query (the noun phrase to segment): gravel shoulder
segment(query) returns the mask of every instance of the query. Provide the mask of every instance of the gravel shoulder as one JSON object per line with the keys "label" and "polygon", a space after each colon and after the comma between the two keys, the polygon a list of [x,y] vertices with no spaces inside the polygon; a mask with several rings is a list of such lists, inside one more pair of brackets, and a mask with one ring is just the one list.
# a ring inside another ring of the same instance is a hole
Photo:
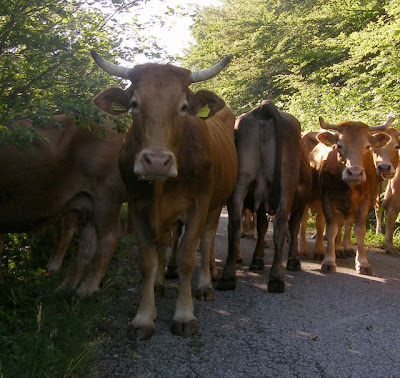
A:
{"label": "gravel shoulder", "polygon": [[[105,282],[105,290],[110,292],[110,300],[114,309],[97,331],[101,337],[97,350],[98,358],[90,368],[90,377],[333,377],[400,377],[400,257],[383,254],[377,250],[367,252],[375,275],[370,277],[357,275],[354,269],[354,258],[338,260],[337,274],[321,274],[320,263],[310,260],[302,261],[302,272],[286,272],[286,291],[282,294],[272,294],[267,291],[268,274],[272,259],[272,248],[266,250],[266,266],[261,275],[248,270],[256,241],[241,239],[241,248],[245,262],[238,266],[238,285],[235,291],[222,292],[214,290],[215,298],[214,302],[194,301],[195,313],[198,320],[198,333],[190,338],[184,338],[172,335],[170,329],[178,287],[178,280],[167,281],[165,297],[156,299],[157,312],[156,330],[151,340],[133,344],[126,336],[129,321],[133,318],[138,305],[140,292],[140,275],[137,269],[127,275],[121,267],[121,279],[117,282]],[[216,240],[216,254],[221,272],[227,254],[227,212],[222,212]],[[272,235],[270,229],[267,236],[270,247]],[[135,259],[137,252],[135,248],[130,258]],[[193,279],[193,287],[196,281],[197,264]],[[135,266],[131,261],[124,266]]]}

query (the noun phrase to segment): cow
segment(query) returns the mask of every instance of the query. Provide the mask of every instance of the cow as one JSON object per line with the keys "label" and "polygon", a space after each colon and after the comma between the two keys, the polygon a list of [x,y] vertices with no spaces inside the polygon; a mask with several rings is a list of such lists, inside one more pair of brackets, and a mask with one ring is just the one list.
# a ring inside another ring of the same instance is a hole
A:
{"label": "cow", "polygon": [[169,64],[148,63],[126,68],[109,62],[92,50],[92,55],[97,65],[111,75],[129,80],[132,84],[126,89],[108,88],[94,98],[94,102],[101,110],[116,115],[132,110],[133,123],[126,135],[119,158],[119,168],[128,192],[129,209],[139,245],[143,280],[142,296],[136,315],[130,324],[129,336],[139,340],[149,338],[154,333],[156,315],[154,287],[163,283],[164,257],[171,233],[179,219],[184,221],[184,233],[177,249],[177,263],[180,282],[180,287],[172,324],[172,333],[187,336],[197,333],[197,320],[194,315],[191,291],[191,277],[194,266],[197,246],[199,239],[202,259],[198,285],[196,291],[197,295],[212,300],[212,287],[209,266],[209,255],[215,236],[221,209],[233,190],[237,175],[237,159],[234,141],[234,126],[235,116],[222,99],[212,92],[203,89],[195,93],[189,89],[190,84],[207,80],[217,75],[230,62],[230,55],[208,69],[195,72]]}
{"label": "cow", "polygon": [[399,191],[400,193],[400,167],[398,166],[395,173],[394,177],[388,181],[388,184],[385,191],[384,198],[382,202],[382,208],[386,214],[385,237],[383,247],[387,254],[394,254],[396,250],[393,244],[393,234],[395,227],[395,223],[397,219],[400,208]]}
{"label": "cow", "polygon": [[325,273],[332,273],[336,271],[335,241],[338,231],[338,225],[347,220],[355,221],[355,232],[357,244],[357,251],[355,259],[355,268],[358,274],[372,275],[372,270],[365,250],[364,239],[366,231],[366,217],[375,197],[378,181],[370,146],[379,147],[385,146],[390,139],[389,135],[382,132],[374,134],[369,133],[370,129],[367,125],[361,122],[348,121],[342,122],[337,125],[326,123],[321,116],[319,122],[322,129],[327,130],[318,134],[319,144],[311,151],[313,161],[318,175],[323,213],[326,220],[326,226],[327,244],[325,256],[321,266],[321,271]]}
{"label": "cow", "polygon": [[[390,138],[388,142],[371,146],[372,157],[376,171],[377,186],[376,187],[377,192],[373,199],[379,198],[379,188],[382,182],[393,176],[399,160],[398,153],[399,146],[398,131],[389,127],[393,121],[393,117],[388,117],[387,121],[381,125],[367,128],[372,133],[376,133],[383,130]],[[325,219],[323,213],[320,192],[319,177],[319,173],[318,169],[320,157],[318,148],[313,151],[318,142],[317,136],[320,131],[312,131],[304,134],[302,138],[306,144],[312,149],[309,152],[310,162],[313,169],[313,189],[310,202],[308,205],[312,210],[316,212],[316,224],[317,230],[314,251],[314,258],[318,258],[322,260],[324,255],[323,236],[323,232],[325,225]],[[336,257],[343,257],[350,256],[354,254],[350,239],[350,234],[353,224],[351,219],[346,220],[345,231],[342,240],[342,229],[344,225],[344,219],[338,218],[338,232],[335,241],[335,249]],[[302,221],[300,236],[299,248],[301,255],[308,258],[307,246],[305,238],[305,234],[307,215],[307,208]],[[372,202],[371,206],[376,208],[376,203]]]}
{"label": "cow", "polygon": [[273,238],[275,249],[274,258],[269,277],[268,292],[283,292],[285,288],[282,264],[282,251],[288,228],[290,233],[291,239],[287,264],[287,270],[300,270],[301,266],[297,254],[297,235],[301,216],[311,188],[311,171],[306,151],[300,137],[300,123],[291,115],[280,111],[268,100],[263,100],[258,107],[239,117],[236,122],[236,142],[238,158],[238,179],[231,197],[228,202],[229,219],[228,224],[228,254],[222,277],[216,287],[221,290],[232,290],[236,288],[236,256],[240,241],[241,216],[243,207],[249,208],[257,213],[257,242],[252,263],[253,268],[262,269],[264,265],[264,237],[268,227],[267,212],[274,215],[274,229]]}
{"label": "cow", "polygon": [[[77,216],[79,221],[79,244],[76,262],[59,287],[59,289],[71,288],[76,289],[80,283],[77,293],[81,296],[87,296],[97,291],[109,261],[122,234],[120,219],[120,210],[123,203],[127,201],[127,193],[118,169],[118,158],[123,139],[123,135],[114,130],[112,124],[108,123],[105,129],[105,136],[101,137],[97,134],[101,129],[91,121],[89,129],[77,126],[74,118],[63,115],[59,115],[37,129],[40,136],[25,150],[14,145],[5,143],[0,146],[0,164],[2,175],[0,190],[0,233],[10,233],[29,232],[44,228],[58,222],[64,222]],[[61,256],[63,246],[69,243],[71,235],[60,235],[56,249]],[[32,129],[32,121],[25,119],[17,122],[14,126]],[[48,265],[50,270],[57,270],[61,262],[54,261]],[[74,220],[71,227],[64,224],[64,230],[69,229],[74,232]]]}

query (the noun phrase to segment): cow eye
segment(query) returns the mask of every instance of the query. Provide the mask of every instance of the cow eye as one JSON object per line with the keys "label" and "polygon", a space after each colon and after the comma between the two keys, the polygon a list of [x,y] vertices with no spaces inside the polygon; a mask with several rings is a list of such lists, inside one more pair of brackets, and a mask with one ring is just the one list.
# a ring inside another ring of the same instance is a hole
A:
{"label": "cow eye", "polygon": [[342,146],[339,142],[337,145],[338,150],[342,150]]}
{"label": "cow eye", "polygon": [[367,145],[367,150],[370,150],[371,149],[371,145]]}
{"label": "cow eye", "polygon": [[136,110],[138,108],[138,104],[136,100],[132,100],[130,104],[130,106],[132,110]]}
{"label": "cow eye", "polygon": [[189,107],[188,103],[184,103],[181,108],[181,112],[184,113],[188,113],[189,111]]}
{"label": "cow eye", "polygon": [[394,148],[398,150],[399,148],[400,150],[400,146],[398,145]]}

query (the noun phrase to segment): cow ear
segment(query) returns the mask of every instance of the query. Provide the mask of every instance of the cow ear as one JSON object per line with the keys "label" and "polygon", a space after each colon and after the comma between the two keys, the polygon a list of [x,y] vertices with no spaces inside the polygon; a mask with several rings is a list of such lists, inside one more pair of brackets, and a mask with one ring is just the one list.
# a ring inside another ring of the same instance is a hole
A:
{"label": "cow ear", "polygon": [[320,142],[330,147],[337,143],[338,141],[338,135],[336,134],[331,133],[327,131],[324,131],[317,134],[317,138],[319,141]]}
{"label": "cow ear", "polygon": [[213,92],[205,90],[201,90],[196,93],[192,93],[188,96],[189,110],[189,114],[193,116],[199,115],[198,116],[205,119],[214,116],[218,111],[222,110],[225,106],[225,102]]}
{"label": "cow ear", "polygon": [[381,132],[371,135],[369,135],[369,141],[372,147],[382,147],[386,145],[390,140],[391,138],[388,134]]}
{"label": "cow ear", "polygon": [[120,115],[127,112],[130,100],[129,96],[125,90],[116,87],[112,87],[104,90],[93,99],[94,104],[100,109],[105,112],[112,115]]}

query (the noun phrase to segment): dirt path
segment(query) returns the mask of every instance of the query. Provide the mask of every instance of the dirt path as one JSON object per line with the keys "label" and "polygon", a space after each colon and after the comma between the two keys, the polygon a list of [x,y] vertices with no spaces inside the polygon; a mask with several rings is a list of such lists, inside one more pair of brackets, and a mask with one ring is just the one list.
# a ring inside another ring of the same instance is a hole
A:
{"label": "dirt path", "polygon": [[[114,293],[115,313],[109,316],[102,331],[105,335],[99,348],[100,359],[92,367],[91,377],[308,377],[399,377],[400,371],[400,258],[369,251],[369,257],[374,273],[373,277],[360,276],[355,273],[352,258],[338,261],[337,273],[330,275],[322,274],[319,270],[320,264],[310,260],[302,262],[302,272],[286,272],[286,291],[282,294],[271,294],[267,292],[268,273],[272,258],[272,249],[267,249],[266,268],[262,274],[250,272],[248,268],[256,241],[242,239],[241,245],[245,263],[239,266],[237,290],[230,292],[215,291],[215,302],[195,302],[195,314],[198,319],[198,334],[186,339],[171,334],[170,326],[173,315],[178,283],[174,280],[167,282],[166,297],[157,299],[156,331],[150,340],[137,344],[131,343],[125,336],[128,323],[133,317],[137,307],[140,291],[139,276],[137,272],[125,280]],[[223,211],[217,236],[216,251],[219,265],[222,269],[227,249],[227,214]]]}

